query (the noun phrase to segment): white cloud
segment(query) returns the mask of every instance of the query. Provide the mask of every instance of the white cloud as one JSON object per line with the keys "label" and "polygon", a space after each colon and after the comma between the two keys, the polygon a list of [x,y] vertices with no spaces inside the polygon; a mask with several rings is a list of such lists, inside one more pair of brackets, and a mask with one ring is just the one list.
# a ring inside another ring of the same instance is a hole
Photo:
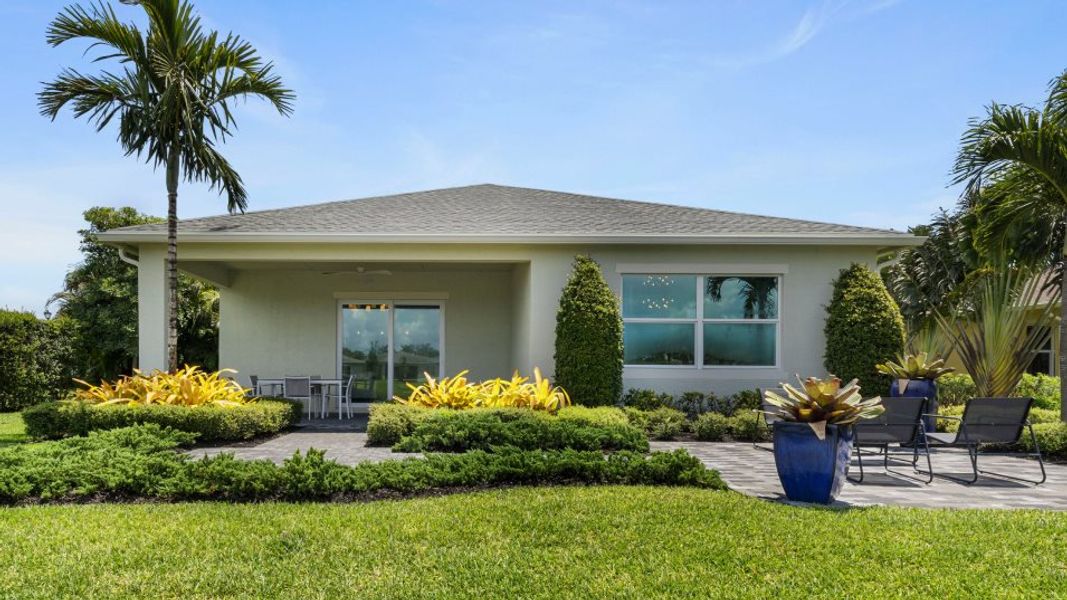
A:
{"label": "white cloud", "polygon": [[714,56],[708,61],[712,67],[737,70],[773,62],[787,57],[798,51],[810,43],[835,19],[839,17],[860,16],[884,10],[899,2],[899,0],[877,0],[859,3],[851,15],[846,12],[854,0],[822,0],[807,9],[796,24],[785,34],[761,48],[739,54]]}

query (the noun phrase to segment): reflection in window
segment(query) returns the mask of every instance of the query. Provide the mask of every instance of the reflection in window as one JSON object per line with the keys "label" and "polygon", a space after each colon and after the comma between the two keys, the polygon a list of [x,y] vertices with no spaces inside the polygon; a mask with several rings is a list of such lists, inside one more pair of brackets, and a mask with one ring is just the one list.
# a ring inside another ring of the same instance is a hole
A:
{"label": "reflection in window", "polygon": [[774,367],[778,361],[779,276],[713,275],[673,275],[641,274],[622,276],[622,309],[624,324],[624,362],[628,365],[731,366],[751,366]]}
{"label": "reflection in window", "polygon": [[623,314],[629,317],[642,318],[683,318],[692,319],[696,317],[696,278],[692,276],[654,275],[623,275]]}
{"label": "reflection in window", "polygon": [[686,323],[627,323],[624,327],[624,360],[625,364],[644,365],[694,365],[694,326]]}

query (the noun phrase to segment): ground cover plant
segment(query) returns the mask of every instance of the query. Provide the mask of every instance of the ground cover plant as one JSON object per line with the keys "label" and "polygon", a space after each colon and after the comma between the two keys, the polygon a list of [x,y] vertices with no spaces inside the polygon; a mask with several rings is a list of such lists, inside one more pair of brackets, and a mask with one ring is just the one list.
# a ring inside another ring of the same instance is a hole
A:
{"label": "ground cover plant", "polygon": [[32,438],[51,439],[85,435],[92,431],[103,430],[150,423],[198,434],[198,441],[204,443],[245,440],[277,433],[298,423],[300,419],[301,405],[291,400],[272,398],[261,398],[234,406],[207,404],[192,407],[168,404],[96,404],[75,400],[42,403],[24,410],[22,416],[26,424],[26,433]]}
{"label": "ground cover plant", "polygon": [[648,450],[648,441],[642,430],[630,425],[574,414],[564,418],[525,409],[478,409],[462,411],[436,410],[418,416],[410,429],[393,446],[393,450],[405,452],[463,452],[471,450],[493,450],[498,447],[511,447],[529,450],[544,449],[566,449],[596,451],[611,451],[626,450],[642,452]]}
{"label": "ground cover plant", "polygon": [[[1067,586],[1062,550],[1067,543],[1067,514],[1038,511],[927,510],[880,507],[846,510],[810,509],[771,503],[729,492],[672,487],[567,487],[520,488],[369,504],[273,503],[250,504],[200,503],[23,507],[0,509],[0,589],[17,598],[302,598],[315,597],[416,598],[420,597],[623,598],[703,597],[718,598],[863,598],[904,597],[953,598],[1060,597]],[[835,556],[833,574],[813,570],[809,557]]]}
{"label": "ground cover plant", "polygon": [[84,437],[0,448],[0,503],[94,500],[193,500],[360,500],[446,489],[507,485],[567,483],[661,484],[724,488],[717,474],[683,451],[651,453],[620,452],[606,455],[599,451],[524,451],[514,448],[495,448],[493,452],[474,451],[461,454],[433,454],[420,458],[345,466],[325,458],[322,452],[311,449],[305,454],[297,453],[280,466],[268,461],[243,461],[226,454],[197,460],[176,450],[195,441],[196,435],[150,424],[91,433]]}

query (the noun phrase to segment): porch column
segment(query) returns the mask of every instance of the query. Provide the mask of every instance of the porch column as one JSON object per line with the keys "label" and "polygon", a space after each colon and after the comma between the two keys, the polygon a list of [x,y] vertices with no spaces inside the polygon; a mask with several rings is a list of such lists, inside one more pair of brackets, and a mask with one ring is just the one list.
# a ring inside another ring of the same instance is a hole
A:
{"label": "porch column", "polygon": [[165,270],[165,246],[141,246],[139,250],[138,267],[138,365],[141,370],[148,371],[156,369],[163,370],[167,369],[166,348],[166,331],[168,314],[165,290],[166,275]]}

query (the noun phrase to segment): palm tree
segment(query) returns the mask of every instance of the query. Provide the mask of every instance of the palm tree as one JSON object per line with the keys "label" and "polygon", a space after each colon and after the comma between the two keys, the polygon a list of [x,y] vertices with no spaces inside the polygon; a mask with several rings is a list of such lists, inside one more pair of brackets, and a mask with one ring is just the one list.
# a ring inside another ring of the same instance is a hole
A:
{"label": "palm tree", "polygon": [[[1041,109],[992,103],[985,118],[972,120],[961,141],[961,145],[954,168],[954,183],[967,183],[968,193],[975,194],[990,186],[999,186],[1000,190],[985,208],[986,233],[1002,235],[1009,230],[1019,231],[1019,222],[1042,223],[1062,222],[1067,211],[1067,71],[1051,83],[1049,97]],[[1067,289],[1060,279],[1060,319],[1059,370],[1061,377],[1061,398],[1067,399],[1067,317]],[[1067,422],[1067,400],[1061,406],[1061,418]],[[1061,256],[1067,257],[1067,242],[1058,249]],[[1060,269],[1067,269],[1067,260],[1060,260]],[[1059,236],[1048,235],[1046,239],[1054,239]]]}
{"label": "palm tree", "polygon": [[37,95],[42,114],[54,119],[69,102],[75,117],[85,117],[100,131],[117,119],[119,143],[127,155],[142,157],[156,168],[164,168],[168,202],[167,297],[169,311],[167,343],[168,369],[177,370],[177,194],[179,181],[206,182],[226,195],[229,212],[244,211],[247,200],[242,179],[215,146],[231,135],[236,124],[230,106],[239,99],[258,96],[270,102],[282,116],[290,115],[295,94],[285,88],[269,62],[264,62],[251,45],[232,33],[225,35],[204,31],[188,0],[122,0],[124,4],[139,5],[148,21],[144,33],[136,24],[121,22],[110,4],[70,5],[55,18],[47,30],[47,42],[54,47],[76,38],[90,41],[90,50],[100,50],[94,62],[114,61],[118,69],[89,74],[66,68]]}

